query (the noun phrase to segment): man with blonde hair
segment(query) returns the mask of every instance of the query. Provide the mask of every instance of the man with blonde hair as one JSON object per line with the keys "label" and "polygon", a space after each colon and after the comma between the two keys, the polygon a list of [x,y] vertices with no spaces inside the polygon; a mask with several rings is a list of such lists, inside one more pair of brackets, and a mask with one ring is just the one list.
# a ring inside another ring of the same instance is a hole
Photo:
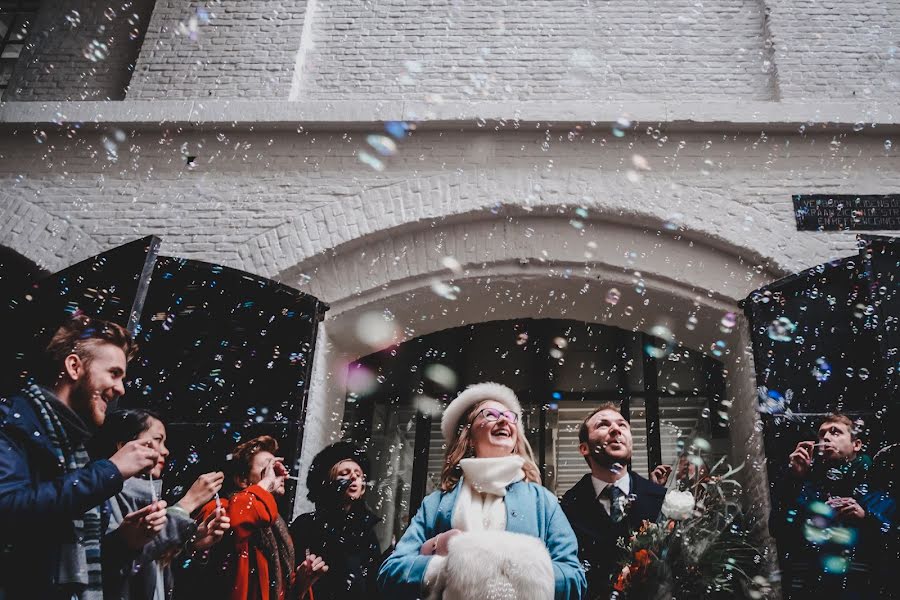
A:
{"label": "man with blonde hair", "polygon": [[[34,385],[0,402],[0,548],[0,599],[38,598],[49,600],[100,600],[102,594],[100,547],[106,501],[122,490],[124,481],[152,467],[157,462],[158,452],[137,441],[128,442],[109,459],[90,461],[84,444],[104,421],[108,405],[124,393],[125,367],[137,350],[127,330],[116,324],[78,314],[58,329],[47,348],[49,370],[44,385]],[[130,548],[140,548],[165,525],[165,502],[158,502],[126,516],[119,537]]]}

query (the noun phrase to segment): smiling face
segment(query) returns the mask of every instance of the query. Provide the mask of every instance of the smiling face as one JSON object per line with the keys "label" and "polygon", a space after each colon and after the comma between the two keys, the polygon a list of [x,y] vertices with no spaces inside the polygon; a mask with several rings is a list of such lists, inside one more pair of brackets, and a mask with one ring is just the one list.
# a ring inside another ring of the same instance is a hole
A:
{"label": "smiling face", "polygon": [[365,484],[365,474],[359,464],[352,460],[344,460],[332,466],[331,475],[332,481],[343,480],[349,482],[348,486],[344,491],[344,500],[350,502],[358,500],[364,495],[366,487]]}
{"label": "smiling face", "polygon": [[124,380],[127,362],[125,352],[119,347],[110,343],[100,342],[90,346],[89,355],[84,361],[74,353],[65,358],[65,373],[71,382],[70,407],[88,423],[100,428],[105,420],[108,405],[124,394]]}
{"label": "smiling face", "polygon": [[593,415],[586,424],[587,430],[587,441],[579,443],[579,452],[589,460],[589,464],[607,468],[617,463],[624,465],[631,461],[633,446],[632,433],[628,421],[616,410],[604,409]]}
{"label": "smiling face", "polygon": [[507,456],[515,452],[518,435],[518,429],[516,424],[511,422],[501,414],[497,421],[491,421],[484,413],[484,409],[492,409],[502,413],[509,412],[508,408],[499,402],[488,400],[481,403],[476,407],[474,419],[470,426],[470,437],[476,458],[487,458]]}

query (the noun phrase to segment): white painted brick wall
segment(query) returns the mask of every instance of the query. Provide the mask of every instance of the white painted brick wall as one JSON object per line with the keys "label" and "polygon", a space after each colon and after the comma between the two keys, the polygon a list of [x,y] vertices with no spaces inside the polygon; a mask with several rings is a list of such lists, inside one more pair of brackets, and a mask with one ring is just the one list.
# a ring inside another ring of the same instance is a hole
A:
{"label": "white painted brick wall", "polygon": [[893,0],[875,0],[864,2],[850,2],[839,0],[764,0],[769,10],[769,26],[775,46],[775,59],[781,96],[787,99],[805,98],[828,99],[852,98],[859,99],[895,99],[900,91],[900,3]]}
{"label": "white painted brick wall", "polygon": [[[102,2],[49,0],[43,4],[32,40],[16,70],[6,100],[91,99],[129,99],[178,98],[244,98],[382,101],[409,99],[434,101],[487,100],[702,100],[891,99],[900,89],[900,3],[891,0],[857,1],[823,0],[620,0],[497,0],[493,2],[470,0],[223,0],[219,1],[131,0]],[[94,40],[107,44],[110,55],[97,63],[83,58],[84,49]],[[185,29],[200,8],[209,11],[209,23],[200,22],[193,39]],[[132,13],[147,40],[130,39]],[[73,9],[82,17],[78,27],[69,27],[64,18]],[[308,25],[309,38],[301,44],[308,6],[316,7]],[[109,21],[106,8],[116,13]]]}
{"label": "white painted brick wall", "polygon": [[[17,64],[9,86],[4,95],[3,100],[119,100],[123,99],[150,15],[154,0],[124,0],[119,2],[86,0],[46,0],[42,5],[31,36]],[[85,57],[85,51],[92,43],[103,44],[106,50],[100,49],[97,62]]]}
{"label": "white painted brick wall", "polygon": [[[69,256],[59,256],[59,244],[50,238],[38,244],[0,228],[0,244],[9,245],[36,261],[56,269],[94,252],[152,232],[164,237],[166,253],[213,261],[272,277],[324,251],[369,234],[390,235],[393,229],[419,222],[441,223],[468,215],[531,209],[572,211],[581,203],[599,218],[655,226],[675,218],[693,233],[784,271],[793,271],[854,252],[853,233],[796,233],[790,194],[802,192],[887,193],[900,188],[895,149],[886,150],[883,138],[868,133],[751,136],[673,133],[658,141],[641,129],[619,140],[604,130],[587,131],[569,141],[566,131],[552,131],[549,146],[544,131],[508,131],[500,133],[420,132],[400,144],[400,152],[381,174],[360,163],[356,157],[366,132],[337,133],[255,132],[127,132],[128,140],[118,145],[117,162],[110,162],[100,135],[83,130],[73,139],[51,132],[45,143],[37,144],[30,129],[22,129],[0,141],[0,181],[5,197],[0,223],[29,206],[82,234],[84,242]],[[640,173],[640,182],[628,179],[634,153],[644,156],[653,170]],[[185,154],[198,156],[193,172],[185,166]]]}
{"label": "white painted brick wall", "polygon": [[[302,31],[307,0],[224,0],[216,2],[173,0],[158,0],[128,95],[129,99],[168,98],[287,98],[289,94]],[[208,25],[199,18],[195,39],[185,33],[192,17],[197,17],[199,8],[209,13]]]}
{"label": "white painted brick wall", "polygon": [[321,2],[313,20],[314,44],[302,76],[301,97],[305,99],[370,98],[419,98],[434,94],[448,100],[471,98],[512,99],[619,99],[728,97],[747,100],[772,98],[774,90],[764,44],[763,12],[759,0],[713,0],[701,3],[690,0],[497,0],[490,2],[475,0],[370,0],[329,0]]}

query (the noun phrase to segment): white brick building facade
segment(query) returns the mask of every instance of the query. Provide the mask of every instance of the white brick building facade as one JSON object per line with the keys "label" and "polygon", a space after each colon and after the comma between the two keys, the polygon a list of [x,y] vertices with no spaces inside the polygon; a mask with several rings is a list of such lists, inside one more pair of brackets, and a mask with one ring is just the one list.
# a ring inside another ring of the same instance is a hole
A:
{"label": "white brick building facade", "polygon": [[[161,235],[165,254],[208,260],[281,280],[332,304],[321,335],[303,452],[305,462],[339,431],[345,391],[332,366],[370,352],[352,334],[356,316],[371,311],[393,313],[403,340],[463,324],[522,317],[578,319],[643,330],[667,317],[680,344],[707,352],[722,312],[733,311],[750,290],[791,272],[855,252],[854,234],[796,232],[791,195],[795,193],[896,193],[900,187],[898,152],[900,112],[900,3],[775,0],[651,1],[543,0],[483,2],[468,0],[225,0],[207,3],[160,0],[115,6],[111,19],[93,3],[45,2],[0,107],[0,243],[53,270],[143,234]],[[745,323],[729,340],[725,363],[732,408],[732,457],[754,466],[746,474],[755,507],[764,515],[769,501],[754,407],[755,385]],[[415,123],[416,129],[378,171],[359,161],[368,134],[382,133],[385,120]],[[450,279],[442,257],[456,256],[466,271],[453,279],[462,291],[457,301],[440,299],[430,289],[433,278]],[[635,269],[646,280],[646,296],[625,298],[615,310],[598,310],[609,287],[630,288]],[[95,39],[109,46],[108,58],[92,62],[81,52]],[[699,306],[701,323],[694,331],[683,327],[685,315]],[[78,4],[81,24],[73,27],[63,19]],[[613,130],[620,117],[631,121],[620,137]]]}

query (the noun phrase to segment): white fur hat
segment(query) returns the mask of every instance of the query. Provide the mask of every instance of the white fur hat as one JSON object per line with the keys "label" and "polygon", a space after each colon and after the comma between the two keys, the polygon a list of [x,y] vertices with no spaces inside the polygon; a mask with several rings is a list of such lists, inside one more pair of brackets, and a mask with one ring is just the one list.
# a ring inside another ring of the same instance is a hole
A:
{"label": "white fur hat", "polygon": [[501,403],[521,417],[522,411],[521,406],[513,390],[501,384],[489,382],[470,385],[462,392],[448,405],[443,414],[441,424],[441,429],[444,439],[448,442],[454,439],[459,423],[466,411],[479,402],[485,400],[491,400]]}

